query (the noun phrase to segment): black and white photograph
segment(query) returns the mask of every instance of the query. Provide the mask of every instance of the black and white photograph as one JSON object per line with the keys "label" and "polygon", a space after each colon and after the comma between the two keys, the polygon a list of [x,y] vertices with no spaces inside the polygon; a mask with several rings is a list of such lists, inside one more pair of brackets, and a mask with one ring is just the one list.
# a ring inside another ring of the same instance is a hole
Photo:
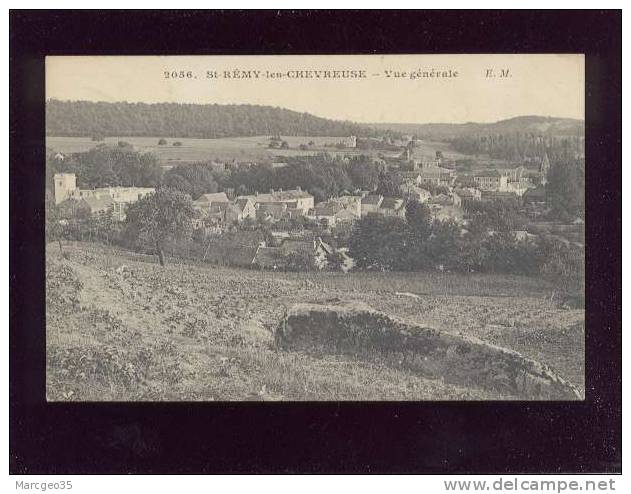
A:
{"label": "black and white photograph", "polygon": [[46,223],[46,398],[49,402],[224,401],[386,401],[585,400],[585,59],[579,54],[438,55],[56,56],[46,57]]}

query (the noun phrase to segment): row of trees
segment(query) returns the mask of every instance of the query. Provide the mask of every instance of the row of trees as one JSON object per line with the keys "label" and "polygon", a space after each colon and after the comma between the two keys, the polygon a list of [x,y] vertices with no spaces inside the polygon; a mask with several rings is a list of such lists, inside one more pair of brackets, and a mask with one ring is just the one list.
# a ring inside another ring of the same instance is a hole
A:
{"label": "row of trees", "polygon": [[70,155],[62,159],[57,159],[52,153],[47,156],[47,186],[52,189],[52,178],[55,173],[75,173],[77,177],[77,187],[92,188],[112,186],[131,186],[156,187],[161,184],[162,176],[162,170],[158,158],[150,153],[140,153],[134,150],[131,145],[120,145],[116,147],[104,145],[99,145],[87,151]]}
{"label": "row of trees", "polygon": [[515,132],[514,133],[483,135],[464,135],[452,138],[450,141],[454,149],[464,154],[475,155],[487,155],[492,158],[519,161],[530,158],[541,158],[546,152],[550,159],[568,159],[584,153],[584,136],[580,135],[560,136],[546,136],[529,133]]}
{"label": "row of trees", "polygon": [[354,228],[349,241],[349,253],[355,260],[359,269],[373,270],[417,271],[439,269],[466,272],[492,272],[533,275],[540,274],[578,280],[582,280],[584,267],[584,253],[583,249],[550,237],[543,237],[534,242],[519,241],[500,217],[480,219],[491,211],[480,211],[477,216],[479,224],[487,227],[463,232],[461,225],[451,221],[432,221],[429,208],[414,201],[408,204],[406,219],[393,217],[369,216],[361,219]]}
{"label": "row of trees", "polygon": [[[366,156],[359,156],[346,160],[338,156],[334,157],[325,153],[311,156],[287,157],[287,166],[276,168],[271,165],[261,165],[237,168],[228,174],[214,174],[220,186],[234,189],[237,194],[247,194],[262,191],[297,188],[298,186],[314,195],[316,202],[323,201],[344,191],[350,191],[358,188],[372,190],[383,184],[382,189],[386,190],[389,186],[386,181],[397,181],[394,175],[386,173],[381,165]],[[398,195],[398,190],[395,186],[390,188],[394,193],[385,195]]]}
{"label": "row of trees", "polygon": [[399,182],[395,175],[386,173],[381,165],[376,163],[369,156],[356,156],[347,160],[324,153],[313,156],[287,157],[287,166],[276,168],[269,162],[250,166],[242,166],[226,171],[209,162],[201,162],[181,164],[164,173],[156,156],[150,153],[139,153],[130,146],[113,146],[100,145],[88,151],[72,154],[61,160],[50,153],[47,159],[47,186],[52,192],[52,178],[55,173],[76,173],[78,187],[90,188],[110,186],[140,186],[151,187],[166,186],[190,195],[194,199],[205,193],[231,188],[238,194],[247,194],[262,191],[294,188],[298,186],[312,193],[318,201],[322,201],[343,191],[356,189],[373,190],[378,187],[384,195],[398,195]]}

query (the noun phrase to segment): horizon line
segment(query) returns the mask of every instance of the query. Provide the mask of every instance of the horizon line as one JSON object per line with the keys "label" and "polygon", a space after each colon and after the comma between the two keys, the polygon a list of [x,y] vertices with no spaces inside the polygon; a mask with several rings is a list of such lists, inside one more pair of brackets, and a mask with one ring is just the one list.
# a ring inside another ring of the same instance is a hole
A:
{"label": "horizon line", "polygon": [[125,100],[113,101],[81,99],[75,100],[51,97],[46,99],[45,103],[52,101],[58,101],[64,103],[78,103],[82,102],[95,103],[117,104],[121,103],[130,104],[143,104],[147,105],[170,104],[192,105],[205,106],[247,106],[276,108],[303,114],[308,114],[318,118],[340,122],[354,123],[361,125],[387,125],[391,124],[400,125],[456,125],[479,124],[491,124],[522,117],[537,117],[541,118],[573,120],[580,122],[585,122],[585,117],[581,118],[564,116],[557,116],[537,114],[520,114],[503,117],[497,120],[457,121],[451,121],[439,122],[435,121],[413,122],[408,121],[402,122],[396,122],[391,120],[378,122],[372,121],[362,121],[345,118],[322,116],[312,112],[297,110],[287,107],[269,104],[247,103],[248,102],[236,103],[188,102],[176,101],[155,101],[151,102],[141,101],[131,101]]}

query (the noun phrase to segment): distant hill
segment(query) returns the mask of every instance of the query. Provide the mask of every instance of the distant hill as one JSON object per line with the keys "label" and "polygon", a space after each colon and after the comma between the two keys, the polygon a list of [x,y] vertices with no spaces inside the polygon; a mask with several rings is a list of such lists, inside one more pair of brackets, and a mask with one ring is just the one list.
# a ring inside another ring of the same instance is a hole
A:
{"label": "distant hill", "polygon": [[373,136],[376,131],[368,126],[317,117],[313,115],[271,106],[161,103],[153,104],[120,102],[120,103],[48,100],[46,104],[46,136],[57,136],[145,136],[205,138],[238,137],[260,135],[349,136]]}
{"label": "distant hill", "polygon": [[531,133],[539,135],[559,136],[568,135],[584,135],[584,120],[536,116],[521,116],[492,123],[476,123],[454,124],[431,123],[425,124],[377,123],[369,125],[377,129],[388,130],[414,135],[422,139],[435,140],[450,140],[457,138],[478,135],[487,135],[517,133]]}

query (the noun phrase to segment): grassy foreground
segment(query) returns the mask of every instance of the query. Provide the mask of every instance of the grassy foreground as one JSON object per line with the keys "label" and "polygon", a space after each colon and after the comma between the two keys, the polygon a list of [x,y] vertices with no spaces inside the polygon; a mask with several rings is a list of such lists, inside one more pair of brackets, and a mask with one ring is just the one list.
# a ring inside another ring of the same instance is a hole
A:
{"label": "grassy foreground", "polygon": [[322,302],[334,300],[362,301],[382,311],[451,332],[466,334],[518,351],[553,367],[557,373],[584,391],[584,310],[559,308],[551,285],[539,279],[511,276],[404,273],[271,273],[195,264],[172,264],[160,269],[155,259],[93,244],[66,244],[64,257],[53,243],[47,248],[47,395],[49,400],[125,401],[130,400],[447,400],[511,399],[474,388],[462,388],[373,361],[336,355],[317,355],[275,349],[272,332],[287,307],[297,302]]}

